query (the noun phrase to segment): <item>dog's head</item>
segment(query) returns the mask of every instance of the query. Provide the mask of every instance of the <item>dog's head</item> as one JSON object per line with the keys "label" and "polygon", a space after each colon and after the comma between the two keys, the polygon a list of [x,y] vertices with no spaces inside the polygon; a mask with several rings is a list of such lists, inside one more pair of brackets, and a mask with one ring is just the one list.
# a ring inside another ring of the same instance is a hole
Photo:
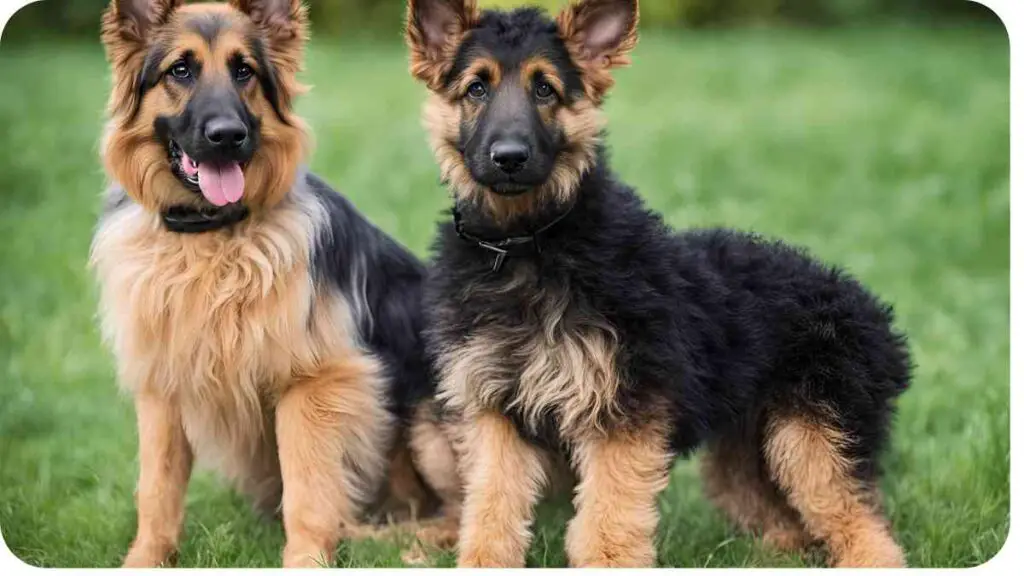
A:
{"label": "dog's head", "polygon": [[303,90],[296,80],[307,35],[306,11],[300,0],[233,0],[229,3],[183,4],[182,0],[112,0],[102,19],[102,38],[112,70],[113,87],[109,103],[110,118],[103,147],[104,163],[110,175],[140,204],[154,211],[176,205],[223,206],[242,202],[251,209],[269,206],[279,201],[289,191],[306,151],[306,133],[302,121],[292,113],[292,98]]}
{"label": "dog's head", "polygon": [[604,122],[598,108],[612,83],[610,70],[629,63],[628,54],[637,41],[638,0],[576,0],[552,20],[533,7],[506,12],[476,10],[475,0],[410,0],[408,4],[406,38],[411,54],[410,71],[432,90],[423,116],[443,176],[460,200],[474,201],[488,209],[496,220],[511,220],[549,203],[571,202],[582,174],[593,164]]}

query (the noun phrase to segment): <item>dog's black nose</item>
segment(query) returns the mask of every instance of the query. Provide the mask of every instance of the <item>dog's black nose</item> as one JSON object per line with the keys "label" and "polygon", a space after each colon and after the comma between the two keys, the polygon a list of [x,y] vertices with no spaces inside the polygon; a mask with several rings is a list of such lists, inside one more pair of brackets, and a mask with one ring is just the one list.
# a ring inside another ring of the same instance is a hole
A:
{"label": "dog's black nose", "polygon": [[237,119],[231,118],[214,118],[206,123],[204,130],[204,136],[211,145],[221,148],[237,148],[242,146],[246,141],[248,137],[248,131],[244,123]]}
{"label": "dog's black nose", "polygon": [[529,149],[525,144],[517,141],[509,140],[500,140],[491,145],[490,155],[492,162],[505,172],[511,174],[519,171],[529,159]]}

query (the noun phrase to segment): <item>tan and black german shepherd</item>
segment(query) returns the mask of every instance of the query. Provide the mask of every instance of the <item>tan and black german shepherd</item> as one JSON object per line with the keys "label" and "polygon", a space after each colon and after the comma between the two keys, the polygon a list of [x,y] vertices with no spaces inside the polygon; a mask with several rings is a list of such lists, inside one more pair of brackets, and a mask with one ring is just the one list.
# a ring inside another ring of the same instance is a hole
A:
{"label": "tan and black german shepherd", "polygon": [[[420,479],[448,463],[423,457],[438,433],[421,404],[434,388],[420,338],[422,265],[408,252],[368,222],[346,200],[305,169],[307,131],[291,105],[302,89],[297,80],[307,36],[307,12],[300,0],[248,0],[184,5],[180,0],[113,0],[102,18],[102,37],[114,80],[101,155],[112,186],[92,244],[91,263],[101,286],[100,313],[105,334],[116,357],[121,387],[133,395],[138,419],[140,471],[137,491],[138,527],[125,566],[156,566],[166,562],[177,548],[184,517],[184,497],[194,461],[209,463],[263,509],[282,512],[287,541],[282,557],[286,567],[329,563],[335,546],[374,504],[397,498],[413,507],[457,489],[457,485],[426,488]],[[427,464],[418,475],[410,462]]]}
{"label": "tan and black german shepherd", "polygon": [[571,566],[654,566],[659,499],[675,459],[705,447],[704,472],[708,494],[740,528],[760,534],[768,544],[795,551],[821,540],[836,566],[902,566],[905,559],[882,506],[878,481],[897,399],[910,385],[911,365],[905,336],[894,328],[894,311],[850,275],[797,247],[730,229],[674,231],[615,175],[604,141],[602,102],[638,40],[638,0],[573,0],[553,18],[534,7],[478,11],[475,0],[408,0],[407,39],[412,74],[430,90],[423,113],[431,146],[452,199],[453,221],[440,224],[426,286],[428,348],[436,355],[444,426],[453,431],[465,489],[458,563],[465,567],[519,567],[525,563],[535,505],[554,475],[551,464],[566,460],[573,469],[575,514],[566,531],[566,552]]}

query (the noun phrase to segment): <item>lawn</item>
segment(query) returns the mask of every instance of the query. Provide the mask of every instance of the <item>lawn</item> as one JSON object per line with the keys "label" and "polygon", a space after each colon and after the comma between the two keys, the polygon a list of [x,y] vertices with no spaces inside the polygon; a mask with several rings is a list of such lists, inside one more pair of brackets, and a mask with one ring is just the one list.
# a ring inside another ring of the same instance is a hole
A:
{"label": "lawn", "polygon": [[[608,106],[613,166],[676,226],[727,225],[783,237],[851,270],[896,307],[899,325],[908,332],[917,366],[915,383],[902,400],[883,488],[898,538],[914,566],[972,566],[992,558],[1006,539],[1009,521],[1009,128],[1008,41],[998,30],[889,29],[818,32],[760,30],[644,35],[631,69],[622,71]],[[94,318],[96,289],[84,265],[103,187],[97,146],[108,79],[100,48],[92,43],[38,43],[0,48],[0,445],[0,527],[7,545],[27,563],[49,566],[116,566],[134,534],[135,433],[131,404],[116,390],[112,360],[100,342]],[[310,50],[306,80],[314,87],[299,106],[318,136],[312,167],[351,198],[372,220],[423,256],[447,201],[417,118],[423,91],[407,76],[400,44],[318,42]],[[703,499],[694,462],[679,462],[663,500],[658,562],[668,566],[790,566],[822,563],[821,553],[803,558],[773,552],[731,530],[723,517]],[[190,488],[180,566],[277,566],[284,533],[278,524],[261,520],[211,475],[199,472]],[[562,500],[542,506],[528,565],[564,566],[563,533],[572,508]],[[344,542],[337,557],[340,566],[402,566],[399,542]],[[444,553],[430,562],[450,566],[454,556]]]}

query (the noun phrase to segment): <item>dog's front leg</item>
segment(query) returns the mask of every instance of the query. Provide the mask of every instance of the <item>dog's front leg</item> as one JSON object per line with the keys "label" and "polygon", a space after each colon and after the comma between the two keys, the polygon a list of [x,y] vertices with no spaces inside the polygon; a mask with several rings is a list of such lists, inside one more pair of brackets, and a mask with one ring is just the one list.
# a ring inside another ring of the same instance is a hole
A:
{"label": "dog's front leg", "polygon": [[138,521],[136,537],[122,564],[126,567],[154,567],[162,565],[176,551],[184,518],[184,499],[192,466],[192,453],[182,426],[180,408],[174,399],[155,392],[141,391],[136,394],[135,401],[138,429],[140,471],[136,493]]}
{"label": "dog's front leg", "polygon": [[391,419],[378,395],[379,386],[374,366],[368,359],[353,356],[350,360],[319,369],[315,374],[296,379],[282,396],[276,410],[276,430],[283,485],[282,509],[286,537],[283,559],[284,567],[304,567],[329,566],[335,548],[346,526],[355,526],[359,511],[356,502],[367,498],[368,483],[376,483],[384,466],[385,438]]}
{"label": "dog's front leg", "polygon": [[671,457],[667,449],[667,438],[659,426],[649,426],[643,429],[614,431],[608,434],[596,434],[578,441],[572,457],[580,479],[574,500],[576,515],[569,525],[566,536],[567,555],[573,567],[652,567],[655,561],[654,537],[658,521],[657,496],[668,485],[668,474]]}
{"label": "dog's front leg", "polygon": [[539,451],[521,438],[511,421],[498,414],[486,412],[472,418],[466,425],[460,457],[465,459],[466,489],[461,526],[458,562],[459,567],[523,567],[531,537],[530,528],[534,513],[534,508],[546,481],[544,462]]}

